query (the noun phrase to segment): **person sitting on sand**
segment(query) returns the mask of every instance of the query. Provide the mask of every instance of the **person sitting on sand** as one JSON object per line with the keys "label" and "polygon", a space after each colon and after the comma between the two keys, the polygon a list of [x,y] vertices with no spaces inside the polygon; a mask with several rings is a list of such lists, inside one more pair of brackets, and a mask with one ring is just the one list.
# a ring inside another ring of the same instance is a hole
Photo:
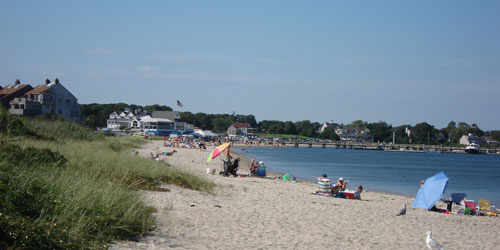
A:
{"label": "person sitting on sand", "polygon": [[331,185],[330,187],[331,183],[330,177],[329,179],[326,174],[322,174],[322,176],[317,178],[319,191],[316,192],[317,195],[321,195],[330,196],[331,194],[331,189],[330,191]]}
{"label": "person sitting on sand", "polygon": [[358,185],[357,188],[357,190],[360,194],[363,190],[363,186],[362,185]]}
{"label": "person sitting on sand", "polygon": [[230,167],[229,172],[229,174],[234,176],[235,178],[237,175],[237,171],[239,167],[239,163],[240,159],[239,157],[235,159]]}
{"label": "person sitting on sand", "polygon": [[254,160],[256,159],[252,159],[250,165],[249,164],[250,170],[250,176],[255,175],[256,175],[258,167],[258,162]]}
{"label": "person sitting on sand", "polygon": [[198,145],[201,152],[202,149],[206,149],[205,143],[204,142],[200,142]]}
{"label": "person sitting on sand", "polygon": [[347,181],[344,181],[343,177],[340,177],[335,185],[332,185],[331,190],[332,194],[337,197],[342,198],[343,198],[342,192],[340,191],[345,191],[347,183]]}

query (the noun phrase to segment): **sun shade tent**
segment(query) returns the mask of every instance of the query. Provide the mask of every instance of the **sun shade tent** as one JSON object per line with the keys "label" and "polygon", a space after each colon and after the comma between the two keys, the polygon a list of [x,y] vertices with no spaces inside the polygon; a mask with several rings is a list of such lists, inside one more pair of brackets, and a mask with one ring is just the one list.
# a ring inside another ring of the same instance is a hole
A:
{"label": "sun shade tent", "polygon": [[435,204],[442,196],[446,188],[449,179],[444,172],[441,172],[429,178],[427,178],[423,186],[419,190],[411,206],[412,207],[418,207],[423,208],[428,210],[432,208]]}
{"label": "sun shade tent", "polygon": [[204,130],[200,131],[196,131],[192,133],[202,137],[217,137],[218,135],[208,130]]}

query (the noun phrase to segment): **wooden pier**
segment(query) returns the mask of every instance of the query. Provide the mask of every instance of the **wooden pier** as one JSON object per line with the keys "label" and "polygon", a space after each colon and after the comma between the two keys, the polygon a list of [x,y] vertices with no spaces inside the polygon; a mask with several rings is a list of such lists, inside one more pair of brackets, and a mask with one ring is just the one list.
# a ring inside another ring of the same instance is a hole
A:
{"label": "wooden pier", "polygon": [[[457,146],[429,145],[415,144],[395,144],[391,145],[385,144],[380,144],[372,142],[346,142],[340,141],[328,143],[314,142],[302,142],[284,141],[282,142],[278,141],[273,144],[273,146],[278,147],[308,147],[306,148],[319,147],[323,148],[330,147],[344,149],[371,150],[382,150],[392,152],[419,152],[417,153],[426,152],[449,153],[465,153],[465,146],[461,147]],[[496,148],[492,149],[482,149],[480,153],[487,154],[500,154],[500,148]]]}

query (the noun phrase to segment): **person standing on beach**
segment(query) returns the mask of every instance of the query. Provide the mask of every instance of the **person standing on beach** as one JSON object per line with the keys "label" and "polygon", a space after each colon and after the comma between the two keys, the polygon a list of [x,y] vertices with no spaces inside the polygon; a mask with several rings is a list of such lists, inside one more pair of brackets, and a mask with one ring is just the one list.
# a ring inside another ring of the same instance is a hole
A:
{"label": "person standing on beach", "polygon": [[230,145],[226,150],[225,158],[221,159],[223,160],[223,176],[227,176],[229,175],[229,171],[232,164],[231,159],[232,158],[230,154]]}

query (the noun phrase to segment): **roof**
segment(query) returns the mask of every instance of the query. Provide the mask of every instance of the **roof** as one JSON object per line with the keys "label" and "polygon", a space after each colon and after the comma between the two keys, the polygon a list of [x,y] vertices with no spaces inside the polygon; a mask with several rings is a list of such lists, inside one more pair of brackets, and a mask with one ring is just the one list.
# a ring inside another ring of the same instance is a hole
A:
{"label": "roof", "polygon": [[22,84],[18,85],[7,85],[5,88],[1,89],[0,90],[0,95],[9,95],[14,93],[25,88],[30,88],[32,87],[28,84]]}
{"label": "roof", "polygon": [[[179,112],[177,111],[153,111],[151,115],[154,118],[159,118],[168,119],[172,121],[179,120],[180,118]],[[177,120],[176,118],[177,116]]]}
{"label": "roof", "polygon": [[26,93],[27,95],[32,94],[40,94],[51,88],[57,84],[54,82],[52,82],[52,83],[40,85],[36,86],[35,88],[30,91]]}
{"label": "roof", "polygon": [[237,128],[251,128],[250,124],[246,123],[234,123],[230,125],[234,127]]}
{"label": "roof", "polygon": [[158,122],[173,123],[173,121],[168,119],[158,118],[144,117],[146,118],[141,119],[141,122]]}

